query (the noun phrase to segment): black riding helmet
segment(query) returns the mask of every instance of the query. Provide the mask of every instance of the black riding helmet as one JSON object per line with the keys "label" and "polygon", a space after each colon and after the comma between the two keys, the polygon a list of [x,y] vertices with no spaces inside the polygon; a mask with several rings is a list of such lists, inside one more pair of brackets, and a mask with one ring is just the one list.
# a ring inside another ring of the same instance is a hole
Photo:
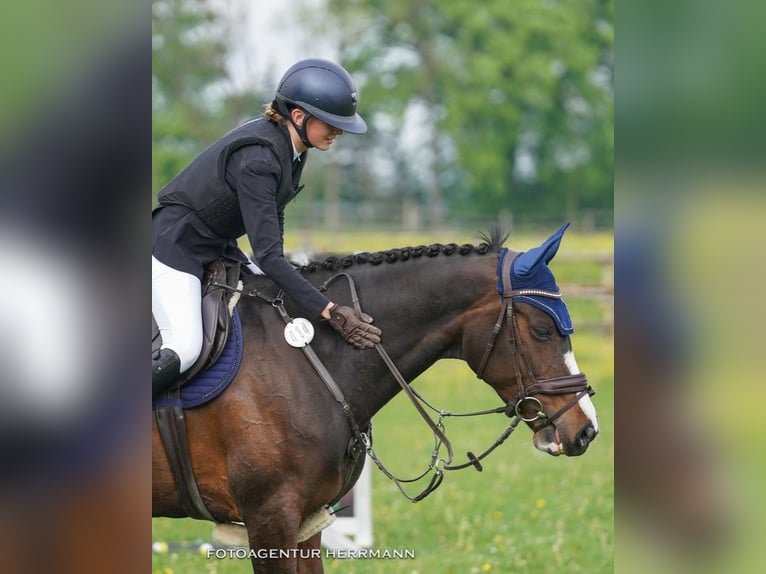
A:
{"label": "black riding helmet", "polygon": [[[309,117],[314,116],[331,126],[349,133],[359,134],[367,132],[366,122],[355,112],[358,99],[356,85],[348,72],[342,67],[330,61],[321,59],[306,59],[295,64],[289,68],[280,81],[274,100],[275,106],[281,115],[289,119],[296,129],[303,143],[308,147],[313,147],[308,141],[305,130]],[[298,107],[307,114],[302,126],[296,126],[289,113],[289,107]]]}

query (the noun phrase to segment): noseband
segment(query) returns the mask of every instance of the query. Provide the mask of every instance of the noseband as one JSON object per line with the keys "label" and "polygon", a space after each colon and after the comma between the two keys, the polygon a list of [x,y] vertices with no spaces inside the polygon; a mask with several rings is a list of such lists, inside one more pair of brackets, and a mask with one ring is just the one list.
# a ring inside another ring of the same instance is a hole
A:
{"label": "noseband", "polygon": [[[560,299],[562,293],[535,289],[514,290],[511,283],[511,275],[512,263],[521,253],[509,249],[504,258],[500,275],[502,283],[502,303],[500,312],[477,372],[477,377],[482,379],[486,365],[493,350],[504,321],[508,323],[509,342],[513,358],[514,372],[518,390],[517,395],[508,401],[505,411],[509,417],[516,416],[526,422],[532,422],[542,418],[545,426],[553,423],[578,402],[581,397],[587,394],[592,396],[595,392],[587,381],[587,377],[582,373],[538,380],[534,375],[531,365],[524,352],[524,348],[519,332],[513,305],[513,298],[517,296],[529,295]],[[575,395],[566,405],[551,415],[546,412],[541,402],[535,395],[563,395],[571,394]],[[524,385],[521,369],[522,363],[526,368],[529,385]],[[534,416],[524,416],[523,411],[535,411]]]}

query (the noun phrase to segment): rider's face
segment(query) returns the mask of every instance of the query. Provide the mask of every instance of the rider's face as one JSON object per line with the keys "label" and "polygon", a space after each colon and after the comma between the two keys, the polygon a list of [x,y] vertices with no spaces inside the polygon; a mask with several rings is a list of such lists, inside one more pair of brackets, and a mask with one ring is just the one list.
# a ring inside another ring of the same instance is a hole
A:
{"label": "rider's face", "polygon": [[[333,127],[318,118],[311,116],[306,120],[306,114],[301,109],[293,109],[292,114],[293,121],[300,126],[306,121],[306,136],[309,142],[317,149],[324,152],[330,148],[335,138],[344,133],[342,130]],[[299,151],[305,151],[305,148],[301,141],[300,146],[297,142],[296,145]],[[295,136],[294,141],[300,139]]]}
{"label": "rider's face", "polygon": [[321,120],[315,117],[311,117],[308,121],[306,132],[308,141],[318,150],[325,151],[329,149],[336,137],[343,134],[342,130],[333,127]]}

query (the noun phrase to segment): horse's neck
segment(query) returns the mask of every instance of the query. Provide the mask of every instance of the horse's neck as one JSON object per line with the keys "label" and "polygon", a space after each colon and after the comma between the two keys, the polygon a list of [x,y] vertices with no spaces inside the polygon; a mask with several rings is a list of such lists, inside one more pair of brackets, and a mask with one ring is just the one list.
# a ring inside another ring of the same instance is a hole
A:
{"label": "horse's neck", "polygon": [[[441,358],[462,358],[462,322],[468,308],[482,296],[482,290],[491,289],[491,275],[473,258],[462,260],[435,259],[422,262],[404,262],[389,266],[381,266],[360,275],[357,280],[360,297],[368,303],[364,310],[374,317],[376,325],[382,329],[382,344],[405,380],[410,382]],[[350,361],[342,369],[351,378],[344,381],[350,405],[364,423],[368,420],[400,391],[401,387],[381,357],[373,350],[361,352],[349,350]]]}

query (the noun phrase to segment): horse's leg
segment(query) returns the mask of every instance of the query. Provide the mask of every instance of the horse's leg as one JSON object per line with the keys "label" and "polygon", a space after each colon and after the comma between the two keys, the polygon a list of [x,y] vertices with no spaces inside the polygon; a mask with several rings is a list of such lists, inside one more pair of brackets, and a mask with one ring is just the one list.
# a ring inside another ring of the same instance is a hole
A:
{"label": "horse's leg", "polygon": [[275,494],[264,504],[242,510],[247,530],[249,543],[253,553],[251,560],[254,572],[258,574],[297,574],[299,552],[297,540],[300,522],[301,512],[297,505],[291,503],[289,498]]}
{"label": "horse's leg", "polygon": [[299,543],[298,547],[300,551],[301,558],[298,563],[297,574],[323,574],[324,570],[321,555],[321,531],[303,542]]}

